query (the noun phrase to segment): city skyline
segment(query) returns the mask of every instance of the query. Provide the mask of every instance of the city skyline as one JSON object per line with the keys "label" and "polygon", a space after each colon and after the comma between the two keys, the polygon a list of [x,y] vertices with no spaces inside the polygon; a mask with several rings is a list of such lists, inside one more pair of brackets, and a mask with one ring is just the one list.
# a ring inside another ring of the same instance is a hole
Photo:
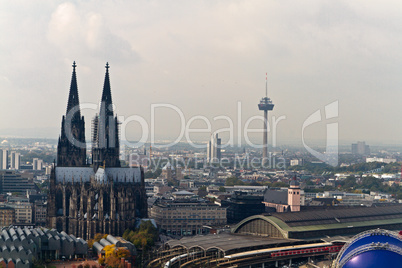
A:
{"label": "city skyline", "polygon": [[[0,28],[7,38],[1,40],[3,64],[0,68],[2,95],[0,105],[2,114],[8,114],[0,119],[0,136],[11,136],[57,138],[59,125],[55,124],[63,113],[68,92],[72,61],[77,60],[77,78],[81,102],[96,104],[101,100],[96,94],[101,88],[104,63],[110,61],[111,82],[117,114],[126,117],[137,115],[150,122],[150,105],[161,103],[170,104],[182,110],[187,119],[201,114],[213,122],[212,131],[227,127],[224,121],[214,122],[213,117],[225,115],[236,121],[238,102],[242,102],[242,126],[247,119],[260,114],[255,104],[265,92],[265,73],[268,72],[268,95],[276,104],[273,117],[287,116],[279,125],[277,137],[279,145],[291,140],[301,141],[302,125],[310,115],[335,101],[339,101],[339,117],[330,121],[339,123],[339,139],[350,141],[360,140],[400,144],[402,129],[393,119],[399,112],[397,101],[401,94],[397,90],[402,82],[397,71],[401,66],[401,56],[398,50],[401,20],[397,11],[400,3],[391,1],[382,4],[338,2],[282,3],[257,1],[253,2],[240,1],[228,3],[199,1],[191,3],[177,2],[172,5],[159,1],[128,3],[60,2],[56,3],[44,1],[40,4],[2,2]],[[156,139],[174,139],[180,126],[179,118],[174,111],[168,110],[156,115]],[[307,130],[306,135],[310,140],[325,140],[325,122],[321,122]],[[134,123],[126,130],[130,139],[136,140],[140,126]],[[83,112],[88,124],[94,114]],[[210,133],[205,133],[199,140],[208,140]],[[262,122],[257,120],[252,127],[262,127]],[[261,140],[257,132],[255,140]]]}

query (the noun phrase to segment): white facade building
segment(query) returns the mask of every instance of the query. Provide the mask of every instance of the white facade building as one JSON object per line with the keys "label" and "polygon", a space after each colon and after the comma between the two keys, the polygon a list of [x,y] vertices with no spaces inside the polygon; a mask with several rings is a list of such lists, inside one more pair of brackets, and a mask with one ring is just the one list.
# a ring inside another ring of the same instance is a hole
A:
{"label": "white facade building", "polygon": [[221,159],[221,140],[218,136],[218,134],[212,134],[209,142],[207,148],[207,161],[208,163],[215,162],[219,162]]}
{"label": "white facade building", "polygon": [[16,170],[20,169],[20,157],[21,159],[20,153],[16,153],[14,150],[12,153],[11,151],[11,157],[10,168],[12,169],[16,169]]}
{"label": "white facade building", "polygon": [[33,161],[33,170],[42,170],[43,166],[43,161],[42,159],[34,158]]}
{"label": "white facade building", "polygon": [[382,158],[373,157],[371,158],[366,158],[366,163],[375,162],[385,163],[387,164],[396,162],[396,159]]}
{"label": "white facade building", "polygon": [[8,150],[0,150],[0,169],[8,169]]}

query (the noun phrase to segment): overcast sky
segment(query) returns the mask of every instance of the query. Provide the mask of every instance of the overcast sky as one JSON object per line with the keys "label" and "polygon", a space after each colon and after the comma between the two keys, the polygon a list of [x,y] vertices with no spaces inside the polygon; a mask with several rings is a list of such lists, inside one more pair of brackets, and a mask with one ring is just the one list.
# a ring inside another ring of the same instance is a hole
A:
{"label": "overcast sky", "polygon": [[[347,141],[363,140],[380,143],[402,143],[402,28],[402,1],[251,1],[162,1],[53,1],[0,1],[0,93],[0,136],[32,136],[57,138],[60,130],[61,116],[65,113],[73,61],[77,62],[77,78],[81,103],[98,103],[101,97],[106,61],[110,64],[112,95],[117,114],[126,118],[136,114],[150,124],[151,105],[165,103],[173,105],[182,111],[187,123],[194,115],[204,116],[211,120],[212,130],[229,127],[226,120],[212,120],[217,116],[228,116],[233,120],[236,137],[238,132],[238,102],[241,102],[242,130],[247,119],[261,114],[256,106],[265,93],[265,73],[268,72],[268,92],[276,107],[269,117],[287,116],[277,124],[277,143],[285,143],[291,140],[301,140],[302,125],[312,113],[335,101],[339,102],[339,116],[310,126],[304,131],[307,139],[326,140],[326,123],[339,123],[339,139]],[[177,112],[167,108],[155,109],[155,138],[160,139],[175,139],[180,133],[180,120]],[[125,136],[134,140],[140,138],[141,128],[138,123],[127,124]],[[88,138],[93,111],[87,110],[85,114]],[[208,133],[191,136],[195,139],[208,140]],[[192,127],[206,127],[200,120],[194,120]],[[261,121],[254,121],[250,126],[261,127]]]}

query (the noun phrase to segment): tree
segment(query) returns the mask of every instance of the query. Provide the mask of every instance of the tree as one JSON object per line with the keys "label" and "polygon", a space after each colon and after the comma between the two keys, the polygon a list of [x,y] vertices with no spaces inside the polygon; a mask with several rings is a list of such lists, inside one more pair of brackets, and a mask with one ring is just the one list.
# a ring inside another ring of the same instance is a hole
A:
{"label": "tree", "polygon": [[313,182],[310,180],[309,179],[306,183],[306,185],[313,186],[311,185],[315,185],[314,182]]}
{"label": "tree", "polygon": [[240,185],[244,185],[245,183],[241,180],[234,176],[230,177],[229,176],[226,180],[225,185],[228,186]]}
{"label": "tree", "polygon": [[282,182],[275,182],[271,184],[270,187],[288,187],[289,185],[289,184]]}
{"label": "tree", "polygon": [[124,232],[122,237],[125,239],[127,239],[127,237],[131,231],[130,229],[126,229]]}
{"label": "tree", "polygon": [[113,255],[111,256],[107,258],[106,257],[105,263],[108,268],[110,267],[111,268],[122,268],[125,266],[121,263],[120,258],[116,257],[118,256]]}
{"label": "tree", "polygon": [[115,250],[115,245],[109,245],[105,246],[103,250],[105,251],[105,260],[107,260],[107,258],[113,255]]}
{"label": "tree", "polygon": [[224,186],[220,186],[219,188],[219,192],[226,192],[226,190]]}
{"label": "tree", "polygon": [[106,258],[102,257],[98,259],[98,263],[101,265],[104,265],[105,263],[105,259]]}
{"label": "tree", "polygon": [[131,254],[129,250],[125,248],[118,248],[115,253],[115,254],[119,259],[123,258],[127,259],[131,257]]}
{"label": "tree", "polygon": [[102,238],[107,239],[105,238],[109,235],[107,234],[106,234],[99,233],[95,234],[94,238],[89,240],[88,241],[88,247],[91,248],[92,248],[94,243],[97,242],[99,242]]}
{"label": "tree", "polygon": [[131,242],[135,245],[137,249],[140,249],[139,253],[142,256],[137,256],[137,261],[141,260],[145,256],[146,256],[148,251],[154,246],[155,242],[158,238],[159,233],[157,229],[151,221],[142,221],[139,226],[139,227],[134,230],[126,230],[123,235],[123,238]]}
{"label": "tree", "polygon": [[[104,247],[105,255],[105,257],[99,259],[99,264],[101,265],[105,264],[107,267],[116,268],[120,268],[124,266],[121,263],[121,258],[123,258],[127,259],[131,258],[131,254],[130,251],[125,248],[118,248],[116,249],[115,245],[109,245]],[[88,268],[90,267],[86,267],[84,268]]]}
{"label": "tree", "polygon": [[341,182],[341,185],[344,190],[348,190],[356,188],[357,184],[356,182],[356,178],[353,176],[349,176]]}
{"label": "tree", "polygon": [[255,181],[252,182],[248,185],[253,186],[263,186],[261,184]]}

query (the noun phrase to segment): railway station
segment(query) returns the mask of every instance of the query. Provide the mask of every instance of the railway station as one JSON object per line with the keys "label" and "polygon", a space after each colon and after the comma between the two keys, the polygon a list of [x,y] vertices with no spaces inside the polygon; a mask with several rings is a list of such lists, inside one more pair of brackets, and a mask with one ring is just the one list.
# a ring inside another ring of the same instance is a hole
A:
{"label": "railway station", "polygon": [[352,236],[358,233],[371,229],[382,228],[390,230],[402,230],[402,205],[392,205],[394,206],[376,207],[361,207],[321,210],[295,212],[291,213],[275,213],[268,215],[257,215],[249,217],[240,222],[233,228],[232,232],[240,234],[282,238],[306,239],[330,237],[339,235],[343,236],[347,235]]}
{"label": "railway station", "polygon": [[402,205],[384,207],[358,208],[349,208],[281,213],[275,213],[264,215],[257,215],[249,217],[240,222],[232,228],[231,233],[226,233],[189,237],[185,237],[179,240],[171,240],[165,243],[163,251],[150,263],[150,267],[259,267],[263,268],[272,267],[279,267],[281,262],[289,264],[308,259],[320,259],[334,260],[343,246],[350,241],[354,235],[367,230],[381,228],[391,230],[402,230]]}

